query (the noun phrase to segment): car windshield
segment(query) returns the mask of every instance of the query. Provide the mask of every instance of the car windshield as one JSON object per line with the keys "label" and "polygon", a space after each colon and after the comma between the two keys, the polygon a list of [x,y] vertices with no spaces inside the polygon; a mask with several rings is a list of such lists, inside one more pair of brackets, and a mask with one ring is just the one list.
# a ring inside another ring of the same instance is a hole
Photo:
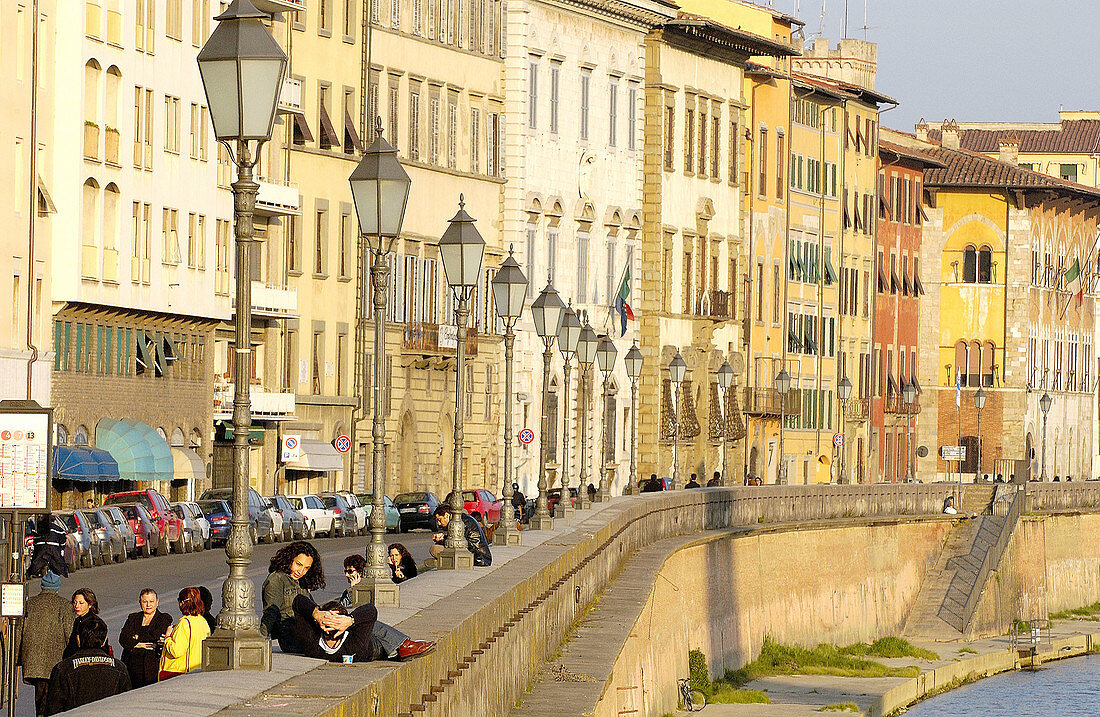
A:
{"label": "car windshield", "polygon": [[394,500],[395,503],[424,503],[428,502],[428,494],[421,492],[419,493],[406,493],[398,495]]}
{"label": "car windshield", "polygon": [[295,508],[301,510],[303,507],[303,499],[301,498],[292,497],[287,499],[291,504]]}
{"label": "car windshield", "polygon": [[74,514],[63,514],[61,517],[66,527],[69,532],[76,532],[79,528]]}
{"label": "car windshield", "polygon": [[463,491],[462,496],[464,502],[475,502],[478,500],[477,495],[475,491]]}
{"label": "car windshield", "polygon": [[345,501],[353,508],[360,507],[360,503],[359,502],[354,494],[349,494],[344,497]]}
{"label": "car windshield", "polygon": [[172,511],[181,519],[185,518],[185,515],[182,506],[176,505],[172,507]]}
{"label": "car windshield", "polygon": [[342,507],[339,502],[337,496],[324,496],[322,500],[326,508],[331,509],[339,507]]}
{"label": "car windshield", "polygon": [[199,509],[205,514],[228,513],[228,508],[224,501],[218,500],[207,500],[198,502]]}

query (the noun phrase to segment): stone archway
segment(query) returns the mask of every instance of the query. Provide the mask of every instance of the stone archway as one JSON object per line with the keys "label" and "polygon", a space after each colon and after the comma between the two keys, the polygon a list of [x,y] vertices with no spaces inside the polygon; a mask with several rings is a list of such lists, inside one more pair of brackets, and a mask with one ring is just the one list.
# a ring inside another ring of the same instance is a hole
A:
{"label": "stone archway", "polygon": [[410,492],[416,488],[417,476],[416,447],[416,434],[415,421],[411,412],[407,412],[403,415],[400,425],[398,440],[399,446],[400,464],[398,468],[398,479],[401,492]]}

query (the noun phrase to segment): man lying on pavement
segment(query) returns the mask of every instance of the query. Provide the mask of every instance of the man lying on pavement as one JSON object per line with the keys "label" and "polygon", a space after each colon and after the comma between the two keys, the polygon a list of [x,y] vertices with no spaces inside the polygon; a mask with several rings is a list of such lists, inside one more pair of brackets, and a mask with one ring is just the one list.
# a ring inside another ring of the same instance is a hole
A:
{"label": "man lying on pavement", "polygon": [[407,659],[431,652],[435,645],[434,641],[416,641],[392,627],[377,620],[377,608],[372,604],[361,605],[349,613],[339,601],[330,601],[319,607],[307,595],[297,595],[293,603],[295,617],[292,628],[295,644],[302,646],[302,655],[334,662],[367,662],[379,659]]}

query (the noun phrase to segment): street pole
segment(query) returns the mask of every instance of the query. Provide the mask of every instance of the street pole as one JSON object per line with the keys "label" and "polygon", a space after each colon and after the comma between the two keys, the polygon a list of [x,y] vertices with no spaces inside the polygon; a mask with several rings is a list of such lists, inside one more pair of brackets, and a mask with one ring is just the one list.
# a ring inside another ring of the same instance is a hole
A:
{"label": "street pole", "polygon": [[505,368],[504,422],[504,480],[502,512],[493,535],[493,545],[520,545],[521,539],[516,522],[512,516],[513,485],[515,481],[513,461],[513,385],[515,326],[522,313],[529,283],[513,256],[513,249],[510,245],[509,254],[499,267],[491,282],[494,305],[498,316],[504,325]]}
{"label": "street pole", "polygon": [[780,398],[781,418],[780,425],[778,449],[778,455],[777,476],[776,480],[777,484],[786,484],[784,450],[785,411],[785,393],[781,393]]}
{"label": "street pole", "polygon": [[553,526],[553,518],[550,517],[547,504],[547,474],[549,455],[548,445],[550,424],[548,410],[549,384],[554,336],[543,337],[544,344],[540,434],[540,459],[538,485],[538,492],[535,511],[529,523],[531,530],[550,530]]}
{"label": "street pole", "polygon": [[610,502],[610,488],[613,483],[611,453],[612,447],[609,442],[608,408],[610,396],[609,385],[609,373],[605,372],[603,380],[603,462],[601,473],[601,478],[595,502]]}
{"label": "street pole", "polygon": [[628,495],[633,493],[637,485],[636,442],[636,411],[637,389],[637,379],[632,377],[631,380],[631,398],[630,451],[629,481],[625,491]]}
{"label": "street pole", "polygon": [[678,465],[678,445],[680,421],[681,387],[681,382],[676,382],[674,416],[673,441],[673,467],[672,484],[671,488],[674,490],[680,488]]}
{"label": "street pole", "polygon": [[907,402],[907,453],[909,457],[908,464],[908,469],[907,482],[911,484],[914,480],[913,449],[912,424],[912,402]]}
{"label": "street pole", "polygon": [[[581,363],[581,380],[579,388],[581,401],[580,422],[580,440],[581,446],[580,465],[576,504],[576,510],[582,510],[589,507],[587,499],[587,481],[588,477],[587,462],[588,458],[587,447],[588,390],[590,363]],[[568,489],[563,487],[560,504],[569,502]]]}
{"label": "street pole", "polygon": [[1043,433],[1041,471],[1041,482],[1046,482],[1046,453],[1047,431],[1047,414],[1044,410],[1043,415]]}
{"label": "street pole", "polygon": [[846,408],[848,399],[842,399],[841,404],[840,428],[841,432],[840,461],[840,475],[837,483],[843,484],[847,484],[846,465],[847,442],[846,433]]}
{"label": "street pole", "polygon": [[722,478],[720,484],[724,486],[730,485],[728,474],[729,440],[728,404],[728,393],[731,389],[726,387],[723,391],[721,411],[723,423],[723,461]]}
{"label": "street pole", "polygon": [[452,472],[452,491],[450,497],[451,516],[447,526],[447,532],[440,560],[440,567],[444,569],[464,569],[473,567],[472,555],[467,548],[462,517],[465,505],[462,498],[463,478],[464,416],[462,401],[465,382],[464,378],[465,346],[467,331],[466,325],[469,313],[467,292],[463,287],[455,313],[457,329],[455,413],[454,428],[454,448]]}
{"label": "street pole", "polygon": [[976,449],[977,455],[976,471],[975,476],[975,483],[979,483],[981,476],[981,416],[982,408],[977,406],[977,445]]}
{"label": "street pole", "polygon": [[576,510],[569,496],[569,469],[570,421],[572,405],[571,396],[571,355],[566,352],[563,344],[559,340],[559,347],[562,351],[563,359],[563,394],[564,398],[562,415],[562,458],[560,466],[560,474],[558,482],[561,492],[555,511],[555,518],[572,518]]}

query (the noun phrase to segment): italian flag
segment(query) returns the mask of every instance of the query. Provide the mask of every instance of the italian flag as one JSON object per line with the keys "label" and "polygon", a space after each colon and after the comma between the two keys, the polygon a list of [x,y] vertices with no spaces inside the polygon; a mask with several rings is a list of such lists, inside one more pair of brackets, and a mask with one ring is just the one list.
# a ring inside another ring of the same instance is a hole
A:
{"label": "italian flag", "polygon": [[1077,302],[1079,306],[1083,303],[1083,289],[1081,281],[1081,273],[1079,264],[1079,260],[1075,258],[1073,263],[1066,272],[1065,277],[1067,288],[1070,293],[1077,298]]}
{"label": "italian flag", "polygon": [[635,316],[628,302],[631,285],[630,267],[628,265],[623,273],[623,278],[614,301],[615,308],[620,315],[621,327],[621,336],[625,335],[627,327],[627,320],[635,320]]}

